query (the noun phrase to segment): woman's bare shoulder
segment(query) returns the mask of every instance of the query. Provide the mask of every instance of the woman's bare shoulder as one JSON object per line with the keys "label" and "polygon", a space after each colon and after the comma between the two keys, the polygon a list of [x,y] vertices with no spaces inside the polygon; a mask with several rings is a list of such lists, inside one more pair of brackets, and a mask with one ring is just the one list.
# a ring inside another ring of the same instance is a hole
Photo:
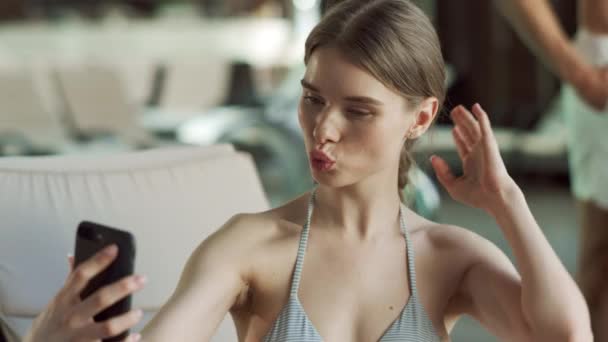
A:
{"label": "woman's bare shoulder", "polygon": [[422,219],[416,227],[412,227],[411,233],[416,243],[416,253],[421,258],[416,260],[422,264],[418,271],[420,277],[426,277],[427,283],[438,284],[436,293],[427,293],[430,297],[425,300],[430,303],[439,303],[443,307],[446,327],[450,330],[468,303],[468,299],[461,296],[459,291],[465,275],[472,266],[486,260],[495,254],[487,253],[488,250],[498,250],[495,244],[484,237],[465,227],[452,224],[440,223]]}
{"label": "woman's bare shoulder", "polygon": [[301,229],[302,220],[305,220],[305,214],[306,208],[302,206],[306,199],[306,194],[299,197],[278,207],[266,211],[250,213],[238,213],[234,215],[229,219],[216,231],[208,237],[204,243],[209,244],[219,244],[232,249],[239,248],[249,249],[262,247],[261,245],[269,244],[298,235]]}
{"label": "woman's bare shoulder", "polygon": [[418,236],[419,243],[423,245],[423,248],[435,255],[449,256],[449,260],[456,261],[452,257],[465,261],[475,256],[480,249],[486,248],[490,245],[494,245],[491,241],[469,229],[461,226],[450,224],[435,222],[422,218],[412,231],[412,236]]}
{"label": "woman's bare shoulder", "polygon": [[267,265],[278,261],[292,249],[297,248],[297,238],[300,230],[295,223],[290,222],[287,209],[294,205],[287,203],[285,208],[278,208],[266,211],[253,213],[238,213],[229,218],[223,225],[201,242],[193,252],[188,262],[191,266],[187,278],[203,274],[217,278],[232,275],[230,279],[239,279],[238,299],[232,307],[240,307],[247,301],[250,284],[255,284],[257,279],[259,279],[260,265]]}

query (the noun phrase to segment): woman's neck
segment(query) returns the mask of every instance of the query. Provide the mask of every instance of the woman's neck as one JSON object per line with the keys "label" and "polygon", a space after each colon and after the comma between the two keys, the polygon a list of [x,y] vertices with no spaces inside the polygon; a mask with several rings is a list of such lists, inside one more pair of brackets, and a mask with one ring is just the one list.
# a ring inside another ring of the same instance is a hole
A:
{"label": "woman's neck", "polygon": [[356,184],[348,187],[335,188],[319,185],[316,191],[312,224],[332,230],[346,238],[364,240],[372,239],[379,236],[395,233],[394,228],[399,227],[398,223],[400,211],[400,199],[396,183],[393,187],[383,186],[366,186],[362,184]]}

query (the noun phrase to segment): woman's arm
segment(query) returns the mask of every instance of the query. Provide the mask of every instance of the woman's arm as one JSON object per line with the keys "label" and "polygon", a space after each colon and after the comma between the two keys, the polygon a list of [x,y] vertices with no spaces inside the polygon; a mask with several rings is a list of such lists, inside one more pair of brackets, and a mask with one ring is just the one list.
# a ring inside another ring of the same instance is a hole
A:
{"label": "woman's arm", "polygon": [[564,32],[547,0],[496,0],[496,5],[522,39],[537,56],[564,81],[573,85],[581,96],[590,104],[598,110],[604,110],[608,97],[608,78],[605,69],[598,69],[588,63],[573,46]]}
{"label": "woman's arm", "polygon": [[231,219],[221,228],[204,241],[191,255],[183,271],[178,285],[175,291],[168,301],[146,326],[141,334],[144,342],[165,341],[209,341],[219,325],[231,308],[235,305],[242,292],[247,290],[248,265],[247,261],[251,251],[251,241],[246,234],[252,234],[244,215],[237,215]]}
{"label": "woman's arm", "polygon": [[453,133],[459,155],[463,163],[464,175],[455,177],[441,158],[433,157],[432,163],[440,181],[454,199],[470,206],[484,210],[494,216],[514,252],[521,279],[502,252],[485,240],[472,238],[462,239],[460,243],[471,257],[468,268],[461,283],[460,294],[470,301],[470,312],[496,334],[509,340],[550,341],[592,341],[590,323],[587,306],[577,286],[552,249],[532,215],[527,205],[523,194],[508,174],[501,157],[487,115],[478,104],[472,108],[477,121],[470,112],[460,105],[450,113],[455,124]]}
{"label": "woman's arm", "polygon": [[[580,291],[555,254],[532,215],[519,188],[514,187],[512,196],[505,196],[504,200],[509,202],[502,207],[497,207],[490,214],[495,218],[513,251],[519,271],[515,269],[505,254],[491,242],[469,231],[462,229],[451,229],[449,236],[453,246],[457,246],[460,256],[466,249],[467,267],[455,297],[468,304],[460,307],[461,311],[474,317],[495,335],[505,341],[527,341],[531,342],[558,341],[592,341],[588,312]],[[503,213],[495,214],[496,210]]]}
{"label": "woman's arm", "polygon": [[532,328],[535,336],[544,337],[547,341],[551,340],[558,341],[558,337],[566,337],[565,341],[592,341],[588,311],[584,298],[576,284],[555,253],[533,216],[520,189],[515,184],[512,189],[508,190],[487,210],[496,220],[513,251],[517,265],[521,275],[522,290],[521,295],[522,310]]}

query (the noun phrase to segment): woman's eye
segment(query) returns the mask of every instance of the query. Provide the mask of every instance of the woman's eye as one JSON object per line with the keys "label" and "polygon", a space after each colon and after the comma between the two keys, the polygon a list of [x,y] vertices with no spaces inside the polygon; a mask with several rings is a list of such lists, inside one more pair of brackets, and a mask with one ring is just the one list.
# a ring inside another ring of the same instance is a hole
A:
{"label": "woman's eye", "polygon": [[323,101],[320,99],[316,97],[312,96],[304,96],[304,101],[309,104],[315,105],[319,105],[323,104]]}
{"label": "woman's eye", "polygon": [[371,113],[362,111],[352,110],[348,110],[347,112],[352,115],[356,116],[360,116],[362,117],[366,116],[371,115]]}

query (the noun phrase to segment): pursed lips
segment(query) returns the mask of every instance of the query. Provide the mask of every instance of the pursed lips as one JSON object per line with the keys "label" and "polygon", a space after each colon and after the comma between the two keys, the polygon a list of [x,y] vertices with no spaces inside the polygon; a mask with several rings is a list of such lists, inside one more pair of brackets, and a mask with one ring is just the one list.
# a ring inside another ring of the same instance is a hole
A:
{"label": "pursed lips", "polygon": [[311,152],[311,159],[314,160],[326,163],[335,163],[335,160],[333,159],[323,152],[318,150],[315,150]]}

